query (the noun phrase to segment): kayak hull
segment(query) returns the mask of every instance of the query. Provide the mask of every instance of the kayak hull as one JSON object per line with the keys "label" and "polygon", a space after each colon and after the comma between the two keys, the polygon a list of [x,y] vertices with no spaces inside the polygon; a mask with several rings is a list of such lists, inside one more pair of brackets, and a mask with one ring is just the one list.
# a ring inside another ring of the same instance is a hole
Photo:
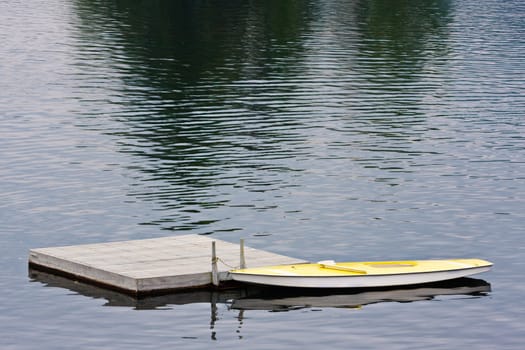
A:
{"label": "kayak hull", "polygon": [[489,271],[492,265],[489,261],[477,259],[456,259],[454,260],[432,260],[401,262],[373,262],[351,263],[338,263],[327,267],[322,264],[302,264],[273,266],[260,268],[236,270],[230,271],[230,277],[234,280],[247,283],[286,287],[317,288],[366,288],[420,284],[455,279]]}

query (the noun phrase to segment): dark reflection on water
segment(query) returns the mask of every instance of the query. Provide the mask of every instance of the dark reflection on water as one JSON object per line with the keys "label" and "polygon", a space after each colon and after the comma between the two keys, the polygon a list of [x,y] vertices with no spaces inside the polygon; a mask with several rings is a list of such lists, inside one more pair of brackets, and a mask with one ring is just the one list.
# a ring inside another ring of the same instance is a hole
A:
{"label": "dark reflection on water", "polygon": [[[78,16],[79,61],[94,65],[103,60],[124,83],[111,96],[112,110],[106,111],[108,100],[88,101],[90,111],[98,118],[102,114],[121,123],[107,133],[117,137],[121,151],[141,158],[129,167],[141,174],[131,196],[154,202],[167,214],[146,224],[160,225],[164,229],[189,230],[212,233],[206,226],[222,219],[207,219],[195,214],[217,207],[275,209],[275,204],[259,206],[249,197],[247,202],[240,193],[273,193],[280,199],[315,167],[330,159],[349,160],[364,168],[357,176],[372,176],[393,186],[400,185],[396,175],[370,175],[368,169],[380,169],[388,173],[411,172],[417,157],[440,152],[417,145],[433,127],[427,124],[424,99],[438,93],[442,83],[438,67],[447,57],[447,35],[451,18],[449,1],[434,1],[421,9],[409,1],[395,4],[383,1],[364,1],[341,4],[305,2],[227,2],[157,1],[146,6],[143,2],[113,1],[75,1],[75,11]],[[243,225],[233,224],[218,231],[240,230]],[[93,109],[99,102],[103,104],[101,112]],[[273,195],[261,195],[262,202]]]}
{"label": "dark reflection on water", "polygon": [[[47,287],[55,287],[64,288],[87,297],[107,299],[105,306],[122,306],[134,308],[138,310],[157,309],[164,309],[171,306],[198,303],[210,303],[212,311],[217,303],[228,304],[231,309],[247,310],[290,311],[305,308],[320,307],[355,308],[370,304],[385,302],[411,302],[427,300],[432,300],[437,297],[449,295],[479,297],[486,296],[491,290],[490,284],[483,280],[471,278],[463,278],[440,282],[393,288],[314,289],[270,287],[251,285],[220,291],[198,290],[155,296],[137,298],[129,295],[76,281],[30,268],[29,273],[32,282],[42,283]],[[216,321],[212,314],[212,322]]]}
{"label": "dark reflection on water", "polygon": [[459,279],[441,282],[393,288],[367,288],[343,290],[322,290],[282,289],[274,289],[262,288],[249,291],[243,296],[232,301],[230,306],[234,309],[249,310],[290,311],[305,308],[359,308],[366,305],[384,302],[412,302],[435,299],[444,296],[483,297],[491,291],[490,284],[483,280],[468,278]]}
{"label": "dark reflection on water", "polygon": [[[301,2],[265,2],[250,4],[241,1],[225,2],[161,1],[152,6],[139,2],[77,2],[80,36],[89,36],[96,47],[109,48],[110,64],[119,65],[122,59],[127,64],[117,67],[128,91],[119,91],[121,110],[111,113],[110,117],[126,125],[125,130],[117,130],[110,133],[119,137],[121,150],[144,158],[135,166],[143,173],[141,181],[155,183],[130,194],[139,198],[158,201],[163,210],[181,210],[182,214],[169,215],[161,220],[164,228],[172,228],[167,222],[178,221],[177,229],[192,229],[201,224],[210,224],[206,219],[180,226],[181,221],[192,221],[188,214],[228,204],[229,200],[221,198],[221,188],[265,192],[286,185],[275,173],[297,170],[282,161],[296,154],[287,149],[305,140],[296,130],[307,127],[295,118],[299,115],[287,116],[286,105],[280,108],[276,99],[280,94],[293,94],[294,86],[287,83],[268,84],[263,81],[272,75],[285,80],[295,70],[302,69],[296,65],[304,48],[297,39],[309,18],[309,8]],[[265,106],[269,98],[277,106]],[[103,35],[107,29],[109,22],[111,35]]]}
{"label": "dark reflection on water", "polygon": [[[483,280],[470,278],[463,278],[441,282],[394,288],[367,288],[316,290],[310,290],[291,288],[277,288],[249,285],[230,290],[218,291],[195,290],[186,292],[141,298],[135,298],[131,296],[47,273],[38,270],[30,269],[29,274],[32,282],[38,282],[52,288],[65,288],[76,294],[97,299],[103,299],[107,301],[103,306],[122,307],[130,307],[136,310],[172,310],[184,305],[196,304],[205,305],[209,308],[209,325],[210,339],[215,341],[224,336],[223,331],[220,326],[224,322],[228,327],[226,332],[231,333],[233,329],[231,324],[225,322],[221,307],[225,306],[229,313],[235,313],[236,324],[234,328],[239,339],[243,339],[243,328],[249,328],[253,320],[251,313],[258,311],[283,312],[310,309],[314,311],[330,308],[359,309],[365,305],[388,302],[395,302],[404,303],[435,300],[439,301],[445,298],[451,298],[455,300],[486,297],[491,290],[490,284]],[[187,335],[182,339],[197,339]],[[204,326],[195,324],[194,328]]]}

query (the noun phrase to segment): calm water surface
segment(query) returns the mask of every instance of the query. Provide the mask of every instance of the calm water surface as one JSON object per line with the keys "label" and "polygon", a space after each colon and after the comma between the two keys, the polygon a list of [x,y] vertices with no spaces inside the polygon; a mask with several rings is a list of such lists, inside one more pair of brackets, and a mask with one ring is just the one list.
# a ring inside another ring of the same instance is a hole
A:
{"label": "calm water surface", "polygon": [[[525,21],[525,4],[521,1],[263,1],[7,0],[0,2],[0,289],[0,338],[3,349],[78,349],[238,348],[263,349],[274,348],[503,349],[521,349],[525,341],[524,272],[525,184]],[[480,291],[463,288],[453,295],[409,296],[406,303],[380,301],[387,299],[402,301],[407,295],[357,295],[316,297],[308,307],[258,308],[235,301],[246,294],[210,294],[180,295],[140,302],[45,275],[28,277],[27,260],[29,248],[190,234],[203,234],[233,242],[244,237],[251,246],[310,260],[384,259],[478,257],[495,262],[495,270],[481,276],[491,286]]]}

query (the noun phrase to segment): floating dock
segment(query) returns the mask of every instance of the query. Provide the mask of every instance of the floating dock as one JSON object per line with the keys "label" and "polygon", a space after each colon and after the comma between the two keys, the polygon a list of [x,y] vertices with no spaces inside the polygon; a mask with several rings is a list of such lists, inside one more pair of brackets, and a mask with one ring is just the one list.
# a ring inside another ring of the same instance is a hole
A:
{"label": "floating dock", "polygon": [[242,266],[253,267],[272,265],[302,263],[306,261],[244,246],[243,242],[235,244],[205,236],[192,234],[159,238],[47,248],[31,249],[29,255],[29,266],[33,269],[43,270],[130,294],[136,296],[167,293],[185,289],[211,287],[221,287],[230,280],[228,271]]}

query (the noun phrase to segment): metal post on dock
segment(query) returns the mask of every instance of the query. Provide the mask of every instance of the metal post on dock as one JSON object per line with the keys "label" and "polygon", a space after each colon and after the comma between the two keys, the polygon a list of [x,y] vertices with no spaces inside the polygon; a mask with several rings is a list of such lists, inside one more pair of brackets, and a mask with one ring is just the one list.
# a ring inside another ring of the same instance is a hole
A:
{"label": "metal post on dock", "polygon": [[219,284],[218,272],[217,261],[218,259],[216,253],[216,242],[212,240],[212,283],[214,286],[218,286]]}
{"label": "metal post on dock", "polygon": [[240,269],[245,269],[246,267],[245,255],[244,246],[244,239],[241,238],[240,241]]}

